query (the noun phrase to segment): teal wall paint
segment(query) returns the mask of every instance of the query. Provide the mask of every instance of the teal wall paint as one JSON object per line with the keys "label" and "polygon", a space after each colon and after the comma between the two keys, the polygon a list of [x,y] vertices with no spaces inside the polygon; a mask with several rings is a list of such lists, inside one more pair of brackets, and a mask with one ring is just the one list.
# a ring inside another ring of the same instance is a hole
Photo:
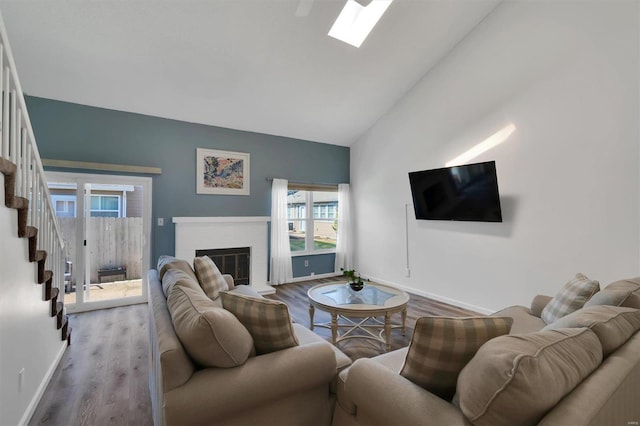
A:
{"label": "teal wall paint", "polygon": [[[333,145],[191,123],[64,102],[29,96],[25,96],[27,107],[42,158],[159,167],[163,170],[161,175],[153,175],[153,189],[152,260],[165,253],[173,254],[175,246],[175,228],[170,218],[185,216],[270,216],[270,193],[271,185],[267,177],[286,178],[293,182],[308,182],[332,184],[349,182],[349,147]],[[250,196],[211,195],[197,195],[195,172],[196,148],[219,149],[251,153]],[[310,267],[302,270],[307,276],[310,272],[326,273],[326,264],[333,262],[333,255],[316,256],[317,271]],[[165,219],[165,227],[156,226],[158,216]],[[296,266],[296,277],[302,271]]]}

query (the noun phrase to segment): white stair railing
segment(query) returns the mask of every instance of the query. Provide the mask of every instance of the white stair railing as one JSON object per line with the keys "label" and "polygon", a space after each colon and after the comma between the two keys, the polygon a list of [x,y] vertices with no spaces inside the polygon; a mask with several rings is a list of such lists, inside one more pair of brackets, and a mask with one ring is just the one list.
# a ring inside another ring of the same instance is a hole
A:
{"label": "white stair railing", "polygon": [[13,162],[17,167],[15,191],[16,196],[29,199],[29,212],[27,224],[38,229],[37,242],[37,250],[47,251],[45,269],[53,272],[52,288],[58,288],[62,297],[64,293],[64,244],[51,198],[35,138],[29,117],[3,20],[0,13],[0,105],[2,109],[0,116],[0,128],[1,156]]}

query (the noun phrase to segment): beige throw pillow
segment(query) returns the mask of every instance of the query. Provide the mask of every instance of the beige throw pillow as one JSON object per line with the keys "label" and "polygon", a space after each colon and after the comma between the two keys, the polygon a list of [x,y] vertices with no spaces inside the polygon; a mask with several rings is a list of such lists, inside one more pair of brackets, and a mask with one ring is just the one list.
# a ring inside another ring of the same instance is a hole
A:
{"label": "beige throw pillow", "polygon": [[163,274],[162,283],[162,287],[165,297],[168,297],[172,289],[175,285],[193,288],[202,292],[202,290],[196,278],[185,272],[181,269],[174,268],[170,268]]}
{"label": "beige throw pillow", "polygon": [[177,285],[173,287],[167,300],[168,307],[176,334],[191,357],[196,363],[204,367],[216,367],[225,368],[238,366],[244,364],[252,351],[253,347],[253,341],[250,334],[234,315],[224,309],[217,307],[201,290]]}
{"label": "beige throw pillow", "polygon": [[621,346],[634,334],[640,329],[640,310],[630,308],[602,305],[596,306],[585,307],[564,317],[553,323],[546,326],[543,330],[552,330],[560,328],[571,328],[588,327],[596,334],[599,339],[603,349],[603,354],[605,358]]}
{"label": "beige throw pillow", "polygon": [[586,327],[577,329],[567,329],[503,336],[495,338],[483,345],[459,375],[455,402],[474,426],[527,425],[537,424],[544,415],[587,376],[598,367],[602,360],[602,348],[596,335]]}
{"label": "beige throw pillow", "polygon": [[608,285],[605,290],[609,291],[622,292],[629,292],[628,296],[620,302],[619,306],[626,307],[630,307],[640,309],[640,277],[636,278],[619,280]]}
{"label": "beige throw pillow", "polygon": [[177,269],[182,271],[186,273],[190,276],[197,281],[197,278],[194,271],[191,266],[187,261],[170,256],[166,255],[163,255],[158,258],[157,268],[160,279],[163,279],[165,273],[170,269]]}
{"label": "beige throw pillow", "polygon": [[221,298],[223,307],[233,313],[247,329],[253,338],[257,355],[273,352],[295,346],[299,343],[295,335],[287,306],[283,302],[237,294],[229,292],[221,292]]}
{"label": "beige throw pillow", "polygon": [[206,295],[212,300],[216,300],[219,296],[219,292],[229,290],[228,284],[215,264],[208,256],[203,256],[194,258],[194,268],[199,282]]}
{"label": "beige throw pillow", "polygon": [[513,320],[509,317],[479,317],[459,318],[437,317],[422,317],[417,320],[411,342],[400,374],[413,382],[445,400],[451,400],[455,392],[458,375],[464,366],[469,362],[480,347],[492,338],[509,333]]}
{"label": "beige throw pillow", "polygon": [[557,293],[545,307],[542,312],[541,317],[547,325],[570,313],[582,308],[587,301],[599,290],[599,281],[591,280],[579,272],[574,278],[564,285],[562,289]]}

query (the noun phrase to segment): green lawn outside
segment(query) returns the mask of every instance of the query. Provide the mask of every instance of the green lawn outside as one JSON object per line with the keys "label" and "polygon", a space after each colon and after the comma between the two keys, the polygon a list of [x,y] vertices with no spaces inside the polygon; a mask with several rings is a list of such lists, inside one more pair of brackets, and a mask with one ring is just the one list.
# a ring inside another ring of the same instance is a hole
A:
{"label": "green lawn outside", "polygon": [[[292,252],[299,251],[305,251],[305,242],[303,238],[290,237],[290,248]],[[336,249],[336,243],[331,243],[324,241],[318,240],[314,240],[314,249],[320,250],[321,249]]]}

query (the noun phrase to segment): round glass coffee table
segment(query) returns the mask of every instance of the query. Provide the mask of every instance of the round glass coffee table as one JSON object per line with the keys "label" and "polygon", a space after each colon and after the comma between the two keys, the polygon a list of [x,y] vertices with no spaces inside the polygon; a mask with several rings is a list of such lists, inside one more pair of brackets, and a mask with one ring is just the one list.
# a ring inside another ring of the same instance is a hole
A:
{"label": "round glass coffee table", "polygon": [[[410,297],[406,292],[390,286],[374,283],[366,283],[364,288],[359,291],[353,291],[346,283],[330,283],[317,285],[308,290],[310,321],[310,329],[312,330],[316,327],[330,328],[332,333],[332,341],[334,345],[344,340],[357,338],[373,340],[385,344],[387,352],[391,349],[390,341],[392,328],[401,328],[404,336],[405,330],[407,306]],[[314,323],[315,308],[331,313],[331,323]],[[391,324],[391,316],[395,313],[402,313],[402,325]]]}

